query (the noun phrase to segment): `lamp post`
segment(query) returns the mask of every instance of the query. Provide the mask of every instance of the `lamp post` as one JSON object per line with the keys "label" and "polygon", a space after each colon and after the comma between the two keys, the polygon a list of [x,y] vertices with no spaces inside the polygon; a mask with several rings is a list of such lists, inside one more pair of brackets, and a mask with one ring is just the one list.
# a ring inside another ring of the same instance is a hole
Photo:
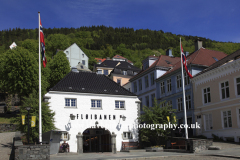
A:
{"label": "lamp post", "polygon": [[28,134],[27,139],[29,145],[29,136],[30,132],[29,127],[29,112],[31,109],[31,107],[26,107],[26,109],[28,112]]}
{"label": "lamp post", "polygon": [[126,120],[126,116],[122,115],[120,115],[120,119],[121,117],[124,122]]}

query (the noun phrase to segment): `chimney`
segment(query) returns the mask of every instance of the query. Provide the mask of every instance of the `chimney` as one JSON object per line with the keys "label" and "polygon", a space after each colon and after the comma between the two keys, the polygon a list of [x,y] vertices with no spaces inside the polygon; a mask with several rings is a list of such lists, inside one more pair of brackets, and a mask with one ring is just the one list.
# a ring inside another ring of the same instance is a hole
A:
{"label": "chimney", "polygon": [[166,55],[172,57],[173,57],[172,53],[172,49],[168,49],[166,52]]}
{"label": "chimney", "polygon": [[107,60],[110,60],[110,57],[107,57]]}
{"label": "chimney", "polygon": [[200,50],[198,49],[202,48],[202,41],[198,39],[198,40],[195,41],[195,51]]}
{"label": "chimney", "polygon": [[185,53],[186,58],[189,54],[189,52],[185,52]]}

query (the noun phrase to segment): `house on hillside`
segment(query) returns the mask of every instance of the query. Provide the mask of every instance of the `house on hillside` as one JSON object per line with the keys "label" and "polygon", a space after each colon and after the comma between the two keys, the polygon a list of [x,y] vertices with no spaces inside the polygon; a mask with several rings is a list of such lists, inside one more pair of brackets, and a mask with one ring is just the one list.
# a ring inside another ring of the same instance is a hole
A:
{"label": "house on hillside", "polygon": [[[66,56],[69,61],[71,69],[72,67],[76,67],[79,63],[79,62],[86,66],[88,68],[89,68],[88,65],[89,58],[81,49],[76,43],[73,44],[69,47],[63,51],[66,55]],[[57,52],[59,51],[61,50],[57,50]]]}
{"label": "house on hillside", "polygon": [[[83,152],[101,152],[99,151],[107,152],[112,151],[115,147],[118,152],[122,149],[122,142],[134,142],[138,141],[138,130],[136,126],[138,123],[137,119],[139,115],[140,102],[136,95],[130,92],[113,81],[105,75],[98,74],[91,72],[70,72],[59,82],[52,88],[49,91],[45,96],[49,103],[50,109],[55,112],[55,126],[62,131],[67,131],[71,136],[68,142],[71,152],[81,152],[81,148],[85,143],[89,146],[84,148]],[[81,140],[77,141],[76,135],[80,135]],[[75,120],[71,120],[70,117],[75,117]]]}
{"label": "house on hillside", "polygon": [[[156,96],[159,103],[164,102],[161,106],[165,106],[166,104],[171,105],[177,110],[175,113],[177,117],[179,125],[185,123],[184,119],[183,96],[182,85],[181,61],[180,60],[172,66],[169,70],[156,79]],[[195,44],[196,49],[193,53],[187,56],[186,57],[188,68],[193,77],[194,76],[203,70],[207,68],[213,64],[217,61],[227,56],[224,52],[217,51],[206,49],[202,47],[202,41],[196,41],[196,46]],[[185,89],[186,100],[187,118],[187,124],[191,124],[195,123],[194,110],[193,96],[194,94],[191,81],[187,74],[184,71]],[[189,138],[194,135],[192,128],[189,132]]]}
{"label": "house on hillside", "polygon": [[162,55],[158,57],[154,56],[150,56],[146,58],[146,59],[142,61],[143,65],[143,70],[136,75],[130,79],[131,85],[131,91],[136,94],[142,103],[141,104],[149,107],[153,105],[154,99],[156,96],[157,89],[158,89],[154,80],[160,77],[173,67],[176,63],[180,61],[180,57],[173,57],[172,52],[172,50],[168,50],[166,54],[167,55]]}
{"label": "house on hillside", "polygon": [[[112,60],[109,58],[108,58],[101,63],[97,64],[94,65],[93,72],[97,72],[99,74],[103,74],[110,77],[111,79],[122,86],[123,85],[129,82],[130,77],[131,78],[139,72],[142,70],[136,67],[131,64],[132,62],[121,56],[117,55],[115,56],[114,56]],[[118,58],[115,58],[116,57]]]}
{"label": "house on hillside", "polygon": [[239,106],[240,98],[240,50],[239,50],[219,60],[204,70],[193,77],[192,82],[193,86],[194,98],[194,113],[196,121],[201,124],[201,128],[196,130],[197,135],[203,135],[209,138],[213,138],[213,134],[226,140],[237,142],[240,142],[240,104]]}

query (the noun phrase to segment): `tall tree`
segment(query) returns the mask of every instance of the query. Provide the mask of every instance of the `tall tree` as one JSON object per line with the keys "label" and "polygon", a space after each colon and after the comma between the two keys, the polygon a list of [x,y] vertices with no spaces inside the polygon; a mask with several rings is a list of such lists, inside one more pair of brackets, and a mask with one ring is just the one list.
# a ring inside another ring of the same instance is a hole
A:
{"label": "tall tree", "polygon": [[[31,124],[30,125],[30,142],[36,142],[39,136],[39,100],[38,93],[35,91],[28,96],[27,97],[23,97],[23,103],[21,107],[20,108],[20,114],[17,114],[20,116],[15,117],[12,121],[12,123],[16,123],[17,125],[17,130],[21,131],[21,133],[25,133],[26,136],[28,132],[28,120],[26,116],[25,119],[25,125],[22,124],[22,119],[21,115],[23,115],[27,116],[28,112],[27,113],[26,107],[31,107],[30,111],[29,112],[30,116],[35,116],[36,116],[36,120],[35,127],[31,127]],[[51,110],[50,109],[47,102],[42,102],[42,133],[44,133],[48,131],[56,129],[54,125],[54,118],[55,112],[54,112]],[[29,118],[30,124],[31,122],[31,117]]]}
{"label": "tall tree", "polygon": [[50,87],[51,88],[59,82],[66,74],[70,72],[70,65],[68,60],[64,52],[63,51],[59,51],[53,58],[53,60],[48,64],[51,72],[49,79]]}
{"label": "tall tree", "polygon": [[38,80],[38,64],[36,58],[35,58],[33,53],[28,51],[28,50],[21,47],[17,47],[16,49],[10,49],[1,57],[0,74],[0,80],[2,84],[2,89],[10,94],[17,94],[20,98],[28,95],[33,92],[33,90],[37,91],[39,87]]}

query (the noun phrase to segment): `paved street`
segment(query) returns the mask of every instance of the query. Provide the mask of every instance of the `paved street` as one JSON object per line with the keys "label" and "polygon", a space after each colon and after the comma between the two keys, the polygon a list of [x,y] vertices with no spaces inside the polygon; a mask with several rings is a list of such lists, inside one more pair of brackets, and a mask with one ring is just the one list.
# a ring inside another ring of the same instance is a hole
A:
{"label": "paved street", "polygon": [[11,153],[13,138],[15,136],[15,132],[6,132],[4,133],[0,133],[0,160],[9,160],[10,155]]}
{"label": "paved street", "polygon": [[240,144],[235,144],[219,142],[214,142],[213,145],[215,146],[219,146],[223,149],[221,150],[209,150],[203,151],[199,153],[194,154],[190,153],[186,153],[166,152],[135,152],[131,153],[125,152],[118,152],[117,154],[107,153],[85,153],[81,155],[77,155],[76,153],[71,153],[67,155],[62,154],[58,155],[51,155],[51,160],[63,160],[67,159],[72,160],[111,160],[115,159],[116,160],[161,160],[165,159],[176,160],[184,160],[188,159],[193,160],[215,160],[220,159],[218,160],[236,159],[240,159]]}

